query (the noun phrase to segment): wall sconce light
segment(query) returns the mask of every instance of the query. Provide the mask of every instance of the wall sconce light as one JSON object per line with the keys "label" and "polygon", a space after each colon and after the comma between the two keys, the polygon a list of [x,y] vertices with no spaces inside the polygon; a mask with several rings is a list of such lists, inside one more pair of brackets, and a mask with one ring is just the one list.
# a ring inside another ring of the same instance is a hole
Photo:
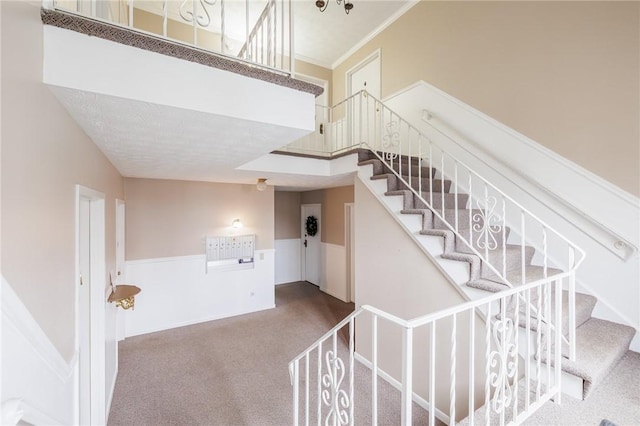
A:
{"label": "wall sconce light", "polygon": [[268,179],[264,178],[259,178],[256,186],[258,191],[264,191],[267,187],[266,180]]}
{"label": "wall sconce light", "polygon": [[241,219],[234,219],[232,223],[232,228],[242,228],[243,226],[243,225],[240,220]]}

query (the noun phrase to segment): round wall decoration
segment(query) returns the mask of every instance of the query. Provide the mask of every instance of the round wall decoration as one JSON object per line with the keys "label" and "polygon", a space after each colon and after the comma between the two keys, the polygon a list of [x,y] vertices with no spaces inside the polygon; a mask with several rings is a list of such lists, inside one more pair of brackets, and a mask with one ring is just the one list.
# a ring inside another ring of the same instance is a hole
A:
{"label": "round wall decoration", "polygon": [[306,220],[306,224],[305,229],[307,234],[312,237],[316,235],[318,231],[318,219],[314,216],[308,216]]}

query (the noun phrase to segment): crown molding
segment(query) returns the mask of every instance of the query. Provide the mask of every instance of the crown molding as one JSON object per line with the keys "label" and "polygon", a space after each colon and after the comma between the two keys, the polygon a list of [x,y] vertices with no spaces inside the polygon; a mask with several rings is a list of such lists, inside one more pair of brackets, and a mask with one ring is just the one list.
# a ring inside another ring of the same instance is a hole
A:
{"label": "crown molding", "polygon": [[407,4],[393,14],[375,29],[362,39],[355,45],[341,56],[331,65],[330,69],[334,70],[357,51],[392,24],[399,18],[420,2],[420,0],[410,0]]}
{"label": "crown molding", "polygon": [[331,63],[321,61],[304,55],[298,54],[296,54],[296,60],[299,60],[317,66],[325,68],[329,70],[333,70],[332,67]]}

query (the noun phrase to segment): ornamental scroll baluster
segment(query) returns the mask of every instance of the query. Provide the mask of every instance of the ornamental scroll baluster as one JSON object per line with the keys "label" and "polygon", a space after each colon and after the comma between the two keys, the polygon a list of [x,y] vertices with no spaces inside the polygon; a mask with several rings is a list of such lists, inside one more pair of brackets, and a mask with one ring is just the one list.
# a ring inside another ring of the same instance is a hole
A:
{"label": "ornamental scroll baluster", "polygon": [[[201,27],[205,28],[209,26],[211,22],[211,18],[207,10],[207,6],[214,6],[217,0],[199,0],[201,7],[197,10],[204,12],[204,15],[200,13],[194,14],[193,8],[195,5],[195,0],[184,0],[181,4],[179,9],[180,15],[185,22],[192,23],[195,19],[197,24]],[[192,10],[188,10],[187,4],[192,4]]]}
{"label": "ornamental scroll baluster", "polygon": [[477,242],[477,246],[482,249],[495,250],[498,246],[498,242],[495,236],[501,233],[503,229],[502,224],[502,217],[496,212],[497,200],[495,196],[489,196],[482,200],[477,200],[477,206],[480,211],[473,214],[473,231],[478,233]]}
{"label": "ornamental scroll baluster", "polygon": [[[385,129],[385,133],[382,138],[383,146],[384,150],[389,150],[398,149],[400,142],[400,134],[398,130],[399,124],[397,121],[392,120],[386,124]],[[385,151],[384,154],[384,159],[388,160],[392,160],[396,158],[399,154],[393,152]]]}
{"label": "ornamental scroll baluster", "polygon": [[500,319],[493,324],[493,337],[496,345],[496,349],[490,353],[490,364],[491,372],[489,376],[489,380],[491,387],[495,390],[492,400],[492,407],[494,412],[501,413],[511,405],[514,396],[513,391],[514,381],[517,371],[517,366],[516,357],[518,356],[515,338],[515,334],[514,323],[512,319],[507,317],[506,312],[502,311]]}
{"label": "ornamental scroll baluster", "polygon": [[349,421],[348,409],[350,405],[350,400],[345,390],[340,389],[345,373],[344,364],[342,360],[334,355],[333,351],[328,351],[325,356],[325,360],[327,371],[322,378],[322,400],[325,405],[329,407],[329,412],[325,420],[325,426],[347,425]]}

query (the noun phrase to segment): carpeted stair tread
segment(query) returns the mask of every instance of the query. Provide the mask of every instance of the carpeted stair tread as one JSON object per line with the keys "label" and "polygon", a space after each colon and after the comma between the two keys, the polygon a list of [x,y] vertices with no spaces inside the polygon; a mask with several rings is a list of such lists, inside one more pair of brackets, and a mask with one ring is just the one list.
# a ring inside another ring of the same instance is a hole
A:
{"label": "carpeted stair tread", "polygon": [[431,190],[435,193],[443,192],[447,193],[450,192],[452,181],[447,179],[430,179],[427,175],[427,177],[424,176],[420,177],[412,175],[410,180],[408,174],[404,173],[402,175],[402,179],[407,182],[407,188],[409,183],[411,184],[411,187],[417,191],[422,190],[427,192]]}
{"label": "carpeted stair tread", "polygon": [[[590,319],[598,298],[588,294],[575,292],[575,308],[576,328],[579,327]],[[568,291],[564,290],[562,293],[562,331],[565,336],[568,336],[569,330]],[[521,300],[520,309],[520,327],[526,327],[526,307]],[[551,315],[554,315],[555,309],[555,290],[551,290],[551,304],[550,309]],[[537,307],[537,302],[538,298],[537,291],[531,291],[531,302],[533,306]],[[537,331],[537,320],[530,320],[530,327],[532,331]],[[533,312],[531,314],[532,318],[536,318]]]}
{"label": "carpeted stair tread", "polygon": [[[587,397],[592,389],[613,369],[628,350],[635,333],[635,329],[629,326],[595,318],[591,318],[576,329],[576,361],[562,359],[562,370],[584,380],[583,399]],[[546,363],[546,350],[541,355],[541,361]],[[554,365],[553,358],[550,365]]]}
{"label": "carpeted stair tread", "polygon": [[419,167],[417,165],[410,168],[403,164],[401,168],[397,163],[392,165],[391,169],[392,169],[399,174],[407,175],[407,177],[410,173],[413,177],[423,176],[421,177],[430,177],[428,176],[434,177],[437,169],[432,169],[427,166],[423,166]]}
{"label": "carpeted stair tread", "polygon": [[[480,279],[467,283],[467,286],[491,292],[496,292],[503,291],[509,287],[496,277],[489,277]],[[525,283],[529,283],[544,278],[544,267],[530,264],[525,267]],[[520,285],[522,282],[522,268],[516,268],[507,271],[507,280],[514,285]],[[547,277],[562,273],[561,270],[553,268],[547,268]]]}
{"label": "carpeted stair tread", "polygon": [[441,211],[442,209],[444,198],[444,209],[455,209],[456,203],[456,196],[457,198],[457,204],[458,208],[465,208],[469,199],[469,195],[464,193],[446,193],[434,192],[432,197],[429,195],[432,193],[423,191],[422,196],[423,200],[420,200],[416,194],[414,205],[418,208],[428,208],[428,203],[432,203],[432,207],[436,210]]}
{"label": "carpeted stair tread", "polygon": [[[590,319],[597,300],[594,296],[583,293],[575,293],[575,307],[576,327],[579,327]],[[531,304],[530,311],[530,321],[529,325],[530,331],[536,332],[538,328],[537,311],[538,292],[534,290],[530,292],[529,300]],[[569,336],[569,326],[568,291],[562,290],[562,331],[565,336]],[[525,299],[520,298],[518,302],[519,314],[519,323],[520,327],[526,328],[527,303],[525,294]],[[555,312],[555,289],[551,289],[549,297],[551,301],[549,310],[550,310],[552,318]],[[514,298],[510,298],[507,306],[508,317],[513,317],[513,313],[516,303]],[[545,308],[543,304],[544,294],[541,289],[540,296],[542,297],[540,309],[544,314]],[[541,322],[542,333],[546,332],[546,324]],[[568,357],[568,348],[563,347],[564,355]],[[501,318],[500,313],[495,318]]]}

